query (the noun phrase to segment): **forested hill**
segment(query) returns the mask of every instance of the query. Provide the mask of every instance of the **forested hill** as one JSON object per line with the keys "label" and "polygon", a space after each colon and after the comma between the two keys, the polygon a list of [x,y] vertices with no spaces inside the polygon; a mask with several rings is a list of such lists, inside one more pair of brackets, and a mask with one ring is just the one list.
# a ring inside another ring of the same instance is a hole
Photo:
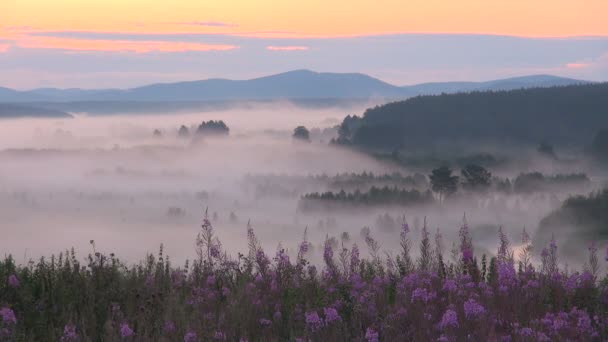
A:
{"label": "forested hill", "polygon": [[588,144],[596,132],[602,128],[608,128],[608,83],[559,87],[449,94],[414,97],[404,101],[390,103],[365,110],[363,117],[353,116],[346,117],[341,125],[338,143],[355,145],[359,147],[374,149],[396,149],[402,147],[421,145],[439,141],[460,142],[531,143],[548,142],[556,145],[575,144]]}

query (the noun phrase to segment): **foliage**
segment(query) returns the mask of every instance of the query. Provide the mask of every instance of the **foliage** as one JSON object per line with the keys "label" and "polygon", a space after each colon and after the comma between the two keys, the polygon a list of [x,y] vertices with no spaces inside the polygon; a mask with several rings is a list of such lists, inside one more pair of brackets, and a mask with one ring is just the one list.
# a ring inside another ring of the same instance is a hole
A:
{"label": "foliage", "polygon": [[590,136],[594,134],[598,127],[608,127],[608,118],[605,114],[605,108],[608,108],[608,83],[546,88],[524,89],[507,91],[460,93],[429,96],[420,96],[367,109],[362,117],[350,116],[345,119],[340,128],[337,143],[353,145],[364,148],[391,151],[405,147],[424,146],[442,141],[453,143],[457,142],[480,143],[505,143],[534,144],[539,141],[554,141],[564,145],[571,144],[586,145]]}
{"label": "foliage", "polygon": [[474,164],[469,164],[461,170],[462,178],[464,179],[463,186],[465,188],[472,191],[486,191],[491,185],[491,180],[492,174],[487,170],[481,166]]}
{"label": "foliage", "polygon": [[452,176],[452,171],[449,167],[445,166],[438,167],[440,168],[433,169],[429,177],[431,185],[431,189],[435,192],[439,194],[441,203],[443,198],[452,194],[456,192],[458,188],[458,184],[459,176]]}
{"label": "foliage", "polygon": [[138,265],[127,266],[112,254],[107,256],[97,251],[92,240],[93,251],[82,264],[72,251],[18,266],[10,256],[0,262],[0,332],[2,341],[212,341],[462,341],[467,340],[562,341],[571,340],[598,341],[608,339],[608,279],[600,281],[591,271],[568,273],[558,267],[557,246],[553,243],[541,253],[543,263],[536,266],[527,263],[516,271],[508,239],[501,233],[498,254],[488,262],[484,254],[481,269],[474,255],[466,221],[460,229],[460,246],[455,248],[455,261],[446,262],[442,256],[441,238],[438,232],[433,247],[425,224],[422,232],[421,257],[411,261],[409,254],[409,227],[405,223],[400,234],[404,249],[395,262],[390,256],[384,261],[378,244],[368,228],[361,231],[371,259],[362,258],[358,246],[342,235],[339,255],[334,253],[339,244],[336,238],[326,238],[323,254],[324,266],[309,264],[306,259],[310,252],[306,233],[298,249],[292,253],[280,247],[272,258],[262,249],[251,224],[247,226],[248,252],[234,258],[227,254],[215,238],[211,224],[205,219],[197,241],[199,256],[195,262],[175,268],[161,248],[157,257],[150,255]]}
{"label": "foliage", "polygon": [[303,141],[310,141],[310,133],[308,129],[305,127],[303,126],[299,126],[294,129],[293,136],[291,136],[295,139]]}
{"label": "foliage", "polygon": [[343,190],[336,192],[331,191],[320,193],[317,192],[305,194],[301,199],[299,204],[300,210],[310,210],[322,208],[329,209],[338,209],[343,206],[374,206],[395,205],[412,206],[432,203],[433,199],[430,192],[421,192],[417,190],[410,190],[400,189],[396,187],[391,188],[387,187],[379,188],[372,186],[368,192],[362,192],[358,190],[348,193]]}
{"label": "foliage", "polygon": [[221,120],[216,121],[214,120],[207,121],[203,121],[199,126],[196,133],[203,135],[229,135],[229,129],[227,125]]}

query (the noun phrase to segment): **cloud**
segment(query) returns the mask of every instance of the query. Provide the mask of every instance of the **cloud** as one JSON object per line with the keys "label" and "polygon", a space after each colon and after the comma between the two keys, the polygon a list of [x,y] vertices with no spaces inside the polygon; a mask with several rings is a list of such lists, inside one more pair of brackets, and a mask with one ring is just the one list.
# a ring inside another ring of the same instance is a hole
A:
{"label": "cloud", "polygon": [[568,63],[567,62],[566,67],[570,69],[575,69],[586,68],[590,66],[592,64],[586,63]]}
{"label": "cloud", "polygon": [[216,27],[223,27],[227,28],[238,27],[239,25],[237,24],[225,22],[215,21],[196,21],[192,22],[181,22],[176,24],[185,25],[197,26]]}
{"label": "cloud", "polygon": [[153,52],[174,52],[197,51],[222,51],[236,49],[238,46],[221,44],[207,44],[191,42],[148,41],[112,40],[86,39],[79,39],[52,37],[29,37],[16,42],[20,48],[37,49],[55,49],[73,51],[95,51],[128,52],[142,53]]}
{"label": "cloud", "polygon": [[272,51],[302,51],[309,50],[309,47],[307,46],[267,46],[266,49]]}
{"label": "cloud", "polygon": [[0,43],[0,53],[3,53],[8,51],[11,46],[10,44],[2,43]]}

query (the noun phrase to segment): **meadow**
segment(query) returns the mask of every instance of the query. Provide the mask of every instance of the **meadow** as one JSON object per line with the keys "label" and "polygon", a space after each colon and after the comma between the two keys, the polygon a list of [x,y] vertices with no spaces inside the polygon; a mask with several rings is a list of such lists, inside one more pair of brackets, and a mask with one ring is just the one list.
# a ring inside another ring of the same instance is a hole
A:
{"label": "meadow", "polygon": [[555,241],[546,246],[534,246],[524,229],[516,251],[502,230],[497,231],[497,251],[491,255],[476,255],[466,219],[460,226],[458,242],[447,250],[440,231],[430,233],[425,223],[419,231],[419,247],[412,244],[414,231],[405,222],[395,239],[399,239],[401,248],[396,255],[383,251],[369,230],[362,230],[363,247],[353,243],[349,234],[325,239],[322,264],[307,262],[312,246],[305,233],[297,248],[291,250],[279,246],[275,252],[264,251],[252,225],[247,223],[247,251],[233,256],[224,250],[211,221],[205,216],[195,242],[194,258],[181,265],[174,265],[161,246],[159,252],[136,264],[123,263],[115,254],[105,255],[96,251],[95,241],[91,240],[91,252],[83,263],[73,250],[19,265],[9,254],[0,264],[0,340],[5,341],[374,341],[603,341],[608,338],[608,279],[603,254],[595,244],[590,244],[584,270],[571,270],[560,262]]}

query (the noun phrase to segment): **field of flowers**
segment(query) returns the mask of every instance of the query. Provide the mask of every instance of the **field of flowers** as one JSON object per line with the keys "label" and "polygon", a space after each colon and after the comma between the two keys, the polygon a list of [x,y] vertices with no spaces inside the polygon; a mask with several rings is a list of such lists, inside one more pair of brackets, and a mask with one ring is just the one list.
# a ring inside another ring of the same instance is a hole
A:
{"label": "field of flowers", "polygon": [[598,248],[589,245],[589,259],[583,272],[571,272],[559,267],[557,247],[553,242],[539,253],[541,262],[532,265],[532,247],[525,231],[522,235],[522,248],[515,256],[506,237],[500,232],[496,256],[475,256],[466,221],[460,229],[460,241],[446,254],[439,231],[433,237],[424,226],[416,259],[412,258],[409,226],[404,224],[400,233],[401,249],[395,257],[382,251],[369,232],[363,232],[365,255],[346,235],[339,239],[326,239],[323,255],[324,265],[315,266],[306,261],[311,246],[305,235],[295,255],[280,248],[273,256],[262,250],[251,225],[247,227],[249,246],[247,253],[230,256],[223,250],[210,222],[206,218],[196,239],[197,259],[180,267],[173,266],[162,251],[137,265],[127,266],[114,255],[104,255],[94,250],[83,264],[72,251],[18,266],[10,256],[0,263],[0,341],[371,341],[608,341],[608,281],[599,279],[604,267],[598,259]]}

